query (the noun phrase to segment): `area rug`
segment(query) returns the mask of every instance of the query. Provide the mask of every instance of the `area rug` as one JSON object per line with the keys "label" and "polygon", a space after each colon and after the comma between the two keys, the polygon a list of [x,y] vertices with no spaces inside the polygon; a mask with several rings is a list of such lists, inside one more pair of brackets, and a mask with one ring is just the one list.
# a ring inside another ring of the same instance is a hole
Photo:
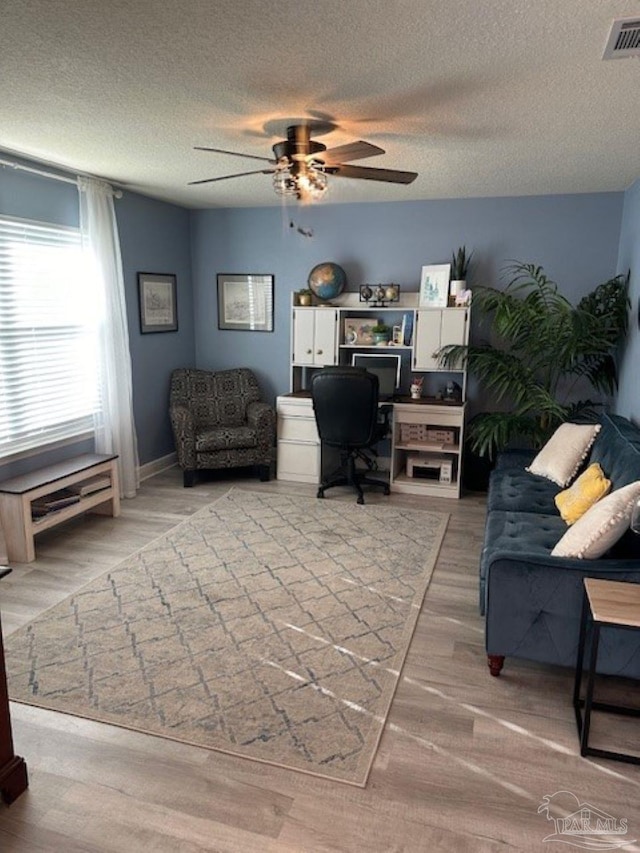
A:
{"label": "area rug", "polygon": [[10,636],[5,645],[10,699],[361,786],[366,782],[446,528],[448,514],[409,510],[388,504],[368,505],[234,489]]}

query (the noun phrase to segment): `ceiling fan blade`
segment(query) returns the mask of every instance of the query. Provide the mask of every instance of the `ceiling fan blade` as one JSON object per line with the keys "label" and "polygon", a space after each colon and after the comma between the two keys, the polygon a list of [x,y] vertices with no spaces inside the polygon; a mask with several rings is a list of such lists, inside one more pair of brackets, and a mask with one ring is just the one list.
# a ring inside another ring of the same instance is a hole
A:
{"label": "ceiling fan blade", "polygon": [[405,184],[409,184],[413,182],[418,175],[418,173],[387,169],[381,169],[348,165],[337,165],[328,169],[329,173],[339,177]]}
{"label": "ceiling fan blade", "polygon": [[274,169],[263,169],[261,170],[251,171],[207,179],[189,182],[188,185],[194,185],[215,182],[248,175],[261,174],[271,174],[277,170]]}
{"label": "ceiling fan blade", "polygon": [[266,157],[251,155],[243,153],[208,147],[194,146],[194,150],[199,150],[217,153],[221,153],[236,156],[263,161],[275,164],[275,161]]}
{"label": "ceiling fan blade", "polygon": [[318,155],[318,158],[324,161],[326,165],[332,165],[379,155],[386,153],[384,149],[364,141],[360,140],[355,142],[346,144],[332,148]]}

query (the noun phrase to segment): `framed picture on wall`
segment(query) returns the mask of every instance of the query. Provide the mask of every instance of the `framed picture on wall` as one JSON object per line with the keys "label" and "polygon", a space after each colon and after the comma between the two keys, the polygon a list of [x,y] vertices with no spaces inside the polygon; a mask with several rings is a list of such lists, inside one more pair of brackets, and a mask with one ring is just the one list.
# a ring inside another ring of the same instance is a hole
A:
{"label": "framed picture on wall", "polygon": [[273,306],[274,276],[269,274],[217,274],[218,315],[218,329],[273,332]]}
{"label": "framed picture on wall", "polygon": [[178,327],[177,310],[177,277],[173,274],[166,274],[139,272],[137,276],[138,284],[140,322],[140,330],[142,334],[177,331]]}
{"label": "framed picture on wall", "polygon": [[419,296],[419,308],[436,308],[447,307],[451,264],[443,264],[439,265],[423,266],[422,269]]}

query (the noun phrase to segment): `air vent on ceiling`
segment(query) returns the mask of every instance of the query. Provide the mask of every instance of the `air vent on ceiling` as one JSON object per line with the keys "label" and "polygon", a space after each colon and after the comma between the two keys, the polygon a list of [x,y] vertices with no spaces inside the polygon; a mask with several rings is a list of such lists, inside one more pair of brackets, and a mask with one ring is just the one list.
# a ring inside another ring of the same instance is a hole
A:
{"label": "air vent on ceiling", "polygon": [[631,57],[635,56],[640,58],[640,17],[633,18],[624,18],[614,20],[605,50],[603,56],[603,60]]}

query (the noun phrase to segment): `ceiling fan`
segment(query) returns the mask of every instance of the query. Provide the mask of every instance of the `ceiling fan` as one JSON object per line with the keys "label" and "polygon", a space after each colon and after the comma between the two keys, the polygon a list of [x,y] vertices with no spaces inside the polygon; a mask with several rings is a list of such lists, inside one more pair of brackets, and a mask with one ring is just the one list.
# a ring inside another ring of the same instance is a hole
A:
{"label": "ceiling fan", "polygon": [[413,182],[418,174],[413,172],[349,165],[349,161],[385,154],[382,148],[361,140],[329,149],[322,143],[311,139],[311,127],[307,124],[296,124],[287,127],[287,138],[272,145],[274,158],[264,157],[209,147],[195,146],[196,150],[227,154],[266,162],[270,167],[256,170],[190,182],[190,185],[210,183],[253,174],[271,174],[275,191],[279,196],[294,196],[304,201],[322,198],[327,189],[329,176],[405,184]]}

